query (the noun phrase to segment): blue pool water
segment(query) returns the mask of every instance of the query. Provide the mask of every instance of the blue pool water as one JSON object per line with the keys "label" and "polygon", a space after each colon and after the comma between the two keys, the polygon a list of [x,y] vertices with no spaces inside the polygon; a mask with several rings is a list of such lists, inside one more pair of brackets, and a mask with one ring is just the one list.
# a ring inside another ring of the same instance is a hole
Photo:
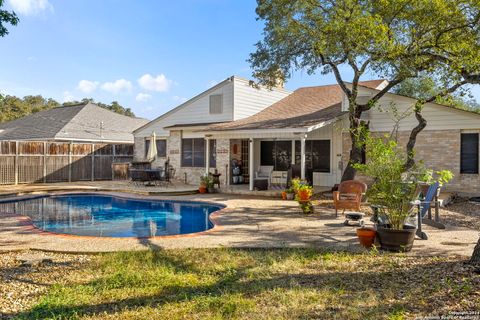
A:
{"label": "blue pool water", "polygon": [[70,194],[66,195],[45,196],[16,201],[0,202],[0,212],[12,213],[29,216],[35,226],[43,230],[63,234],[106,237],[146,237],[194,233],[204,231],[214,227],[208,218],[211,213],[224,208],[220,205],[195,202],[164,200],[140,200],[107,195],[89,194]]}

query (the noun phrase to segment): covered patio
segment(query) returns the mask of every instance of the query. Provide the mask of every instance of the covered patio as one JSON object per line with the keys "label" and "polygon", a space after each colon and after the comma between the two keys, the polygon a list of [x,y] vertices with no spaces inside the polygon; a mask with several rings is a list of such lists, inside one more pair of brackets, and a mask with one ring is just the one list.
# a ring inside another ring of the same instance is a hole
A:
{"label": "covered patio", "polygon": [[[330,188],[340,181],[343,166],[342,161],[342,131],[337,125],[340,121],[335,119],[307,127],[283,128],[273,129],[236,130],[205,131],[207,159],[209,155],[211,141],[228,140],[229,149],[228,160],[229,167],[224,172],[228,175],[226,179],[226,189],[242,189],[248,186],[248,191],[261,190],[275,191],[281,192],[290,184],[290,180],[296,177],[310,182],[313,186],[326,188]],[[206,161],[205,172],[210,172],[211,168]],[[258,183],[262,179],[265,183]]]}

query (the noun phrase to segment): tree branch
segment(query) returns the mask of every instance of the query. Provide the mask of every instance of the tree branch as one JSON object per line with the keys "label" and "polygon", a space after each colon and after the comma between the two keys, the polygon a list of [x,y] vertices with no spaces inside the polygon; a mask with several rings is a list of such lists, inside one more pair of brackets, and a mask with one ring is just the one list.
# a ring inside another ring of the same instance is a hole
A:
{"label": "tree branch", "polygon": [[391,81],[381,90],[365,104],[361,105],[359,105],[359,107],[362,112],[370,110],[373,106],[374,105],[392,88],[403,81],[405,79],[403,78],[398,78]]}

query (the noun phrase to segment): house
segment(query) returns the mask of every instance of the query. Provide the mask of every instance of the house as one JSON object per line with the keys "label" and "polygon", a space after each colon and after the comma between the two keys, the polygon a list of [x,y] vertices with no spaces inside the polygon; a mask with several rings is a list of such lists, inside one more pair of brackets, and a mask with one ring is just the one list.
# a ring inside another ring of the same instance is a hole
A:
{"label": "house", "polygon": [[0,124],[0,184],[10,184],[48,182],[110,180],[116,178],[127,178],[128,163],[133,160],[133,130],[147,123],[147,120],[121,115],[91,103],[84,103],[79,105],[59,107],[35,113],[19,119]]}
{"label": "house", "polygon": [[100,107],[92,103],[83,103],[76,105],[59,107],[31,114],[18,119],[0,124],[0,140],[57,141],[68,141],[98,143],[109,143],[132,144],[134,140],[132,132],[139,127],[147,123],[147,119],[128,117]]}
{"label": "house", "polygon": [[[290,167],[298,167],[300,176],[311,181],[313,185],[330,187],[339,182],[349,157],[350,139],[348,131],[347,101],[339,85],[330,85],[300,88],[292,92],[279,88],[269,89],[252,87],[248,81],[237,77],[231,77],[163,115],[135,131],[135,159],[145,159],[147,141],[154,130],[156,134],[159,153],[157,165],[163,165],[163,161],[169,157],[171,163],[180,173],[180,178],[196,184],[201,174],[215,169],[222,174],[221,183],[232,184],[232,161],[241,161],[243,172],[243,180],[253,191],[253,177],[260,166],[273,166],[274,175],[280,177]],[[449,169],[456,175],[449,185],[451,189],[465,191],[480,187],[479,168],[479,148],[480,114],[433,103],[427,103],[423,113],[428,122],[426,129],[417,137],[416,158],[435,170]],[[398,128],[398,136],[401,146],[406,144],[410,131],[416,124],[415,116],[408,111],[416,100],[388,92],[377,105],[362,116],[370,122],[370,129],[377,134],[390,133],[396,121],[393,110],[405,115]],[[359,99],[367,99],[383,88],[388,83],[384,79],[360,82]]]}

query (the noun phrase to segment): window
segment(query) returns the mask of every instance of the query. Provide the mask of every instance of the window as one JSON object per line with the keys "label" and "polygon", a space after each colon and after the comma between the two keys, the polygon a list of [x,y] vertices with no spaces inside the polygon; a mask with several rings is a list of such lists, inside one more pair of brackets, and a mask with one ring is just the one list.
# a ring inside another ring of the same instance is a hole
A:
{"label": "window", "polygon": [[479,133],[461,133],[461,154],[460,169],[460,173],[465,174],[479,174]]}
{"label": "window", "polygon": [[212,114],[222,114],[223,112],[223,95],[219,94],[220,95],[210,95],[209,98],[209,113]]}
{"label": "window", "polygon": [[[191,139],[182,139],[182,148],[181,163],[182,167],[205,167],[205,149],[206,147],[204,138],[193,138]],[[209,162],[211,168],[216,166],[216,140],[210,140],[210,157]]]}
{"label": "window", "polygon": [[[329,173],[331,169],[330,166],[330,140],[307,140],[305,143],[305,161],[306,169],[315,172],[322,172]],[[295,147],[295,158],[296,164],[300,164],[301,154],[301,142],[296,140]]]}
{"label": "window", "polygon": [[210,140],[210,145],[209,143],[210,148],[209,153],[210,157],[209,162],[209,166],[213,168],[216,167],[216,140]]}
{"label": "window", "polygon": [[[156,141],[157,153],[157,157],[166,157],[166,140],[164,139],[157,139]],[[145,157],[147,156],[149,147],[150,145],[150,140],[148,137],[145,141]]]}
{"label": "window", "polygon": [[261,165],[268,166],[274,166],[274,170],[283,171],[287,170],[290,166],[291,162],[291,141],[261,141]]}

